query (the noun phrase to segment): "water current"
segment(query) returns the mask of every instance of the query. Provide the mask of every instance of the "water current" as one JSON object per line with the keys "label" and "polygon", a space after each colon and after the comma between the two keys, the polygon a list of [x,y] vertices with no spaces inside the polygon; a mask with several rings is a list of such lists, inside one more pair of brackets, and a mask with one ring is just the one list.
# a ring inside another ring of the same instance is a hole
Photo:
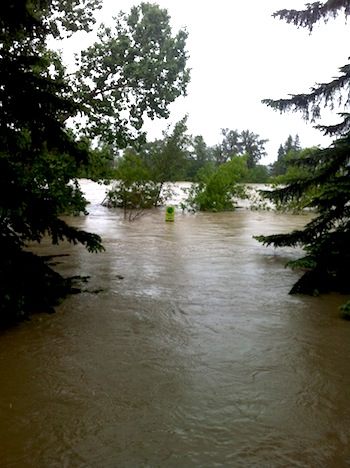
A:
{"label": "water current", "polygon": [[300,253],[291,249],[266,248],[253,239],[253,235],[284,232],[303,226],[310,216],[241,209],[234,212],[186,214],[177,209],[174,223],[165,222],[165,209],[154,211],[133,222],[125,221],[121,212],[100,206],[105,188],[84,180],[82,186],[91,202],[90,215],[68,220],[74,225],[101,235],[106,251],[100,254],[90,254],[81,246],[61,245],[53,248],[48,240],[31,249],[39,254],[58,254],[56,269],[64,275],[85,275],[90,277],[82,294],[71,296],[50,315],[34,315],[30,321],[0,334],[0,467],[350,467],[350,323],[341,318],[338,307],[349,298],[335,294],[318,297],[292,296],[287,293],[301,273],[284,268],[285,263]]}

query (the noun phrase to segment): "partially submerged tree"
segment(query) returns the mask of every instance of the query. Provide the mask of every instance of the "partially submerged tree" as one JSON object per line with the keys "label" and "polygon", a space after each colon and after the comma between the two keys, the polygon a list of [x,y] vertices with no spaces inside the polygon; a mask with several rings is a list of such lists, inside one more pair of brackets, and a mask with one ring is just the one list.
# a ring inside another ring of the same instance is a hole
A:
{"label": "partially submerged tree", "polygon": [[210,163],[199,171],[196,178],[196,182],[190,189],[188,198],[184,207],[185,208],[196,211],[231,211],[235,209],[236,205],[235,198],[241,198],[245,196],[245,191],[243,186],[239,184],[247,174],[248,171],[246,161],[247,157],[237,156],[217,167]]}
{"label": "partially submerged tree", "polygon": [[[301,267],[307,270],[292,289],[290,293],[304,293],[316,295],[323,292],[331,291],[350,292],[349,272],[350,256],[350,164],[350,114],[342,112],[342,121],[335,125],[317,127],[326,134],[337,137],[329,148],[315,150],[299,160],[306,170],[301,177],[294,178],[285,188],[265,194],[270,200],[285,203],[300,199],[306,194],[312,195],[305,198],[304,206],[315,210],[317,216],[301,230],[297,230],[287,234],[279,234],[267,236],[258,236],[257,239],[265,244],[277,247],[288,246],[302,246],[307,253],[303,258],[289,263],[292,268]],[[302,112],[305,118],[315,120],[321,116],[321,107],[330,105],[332,109],[336,103],[349,103],[350,63],[340,68],[340,75],[330,82],[315,85],[308,94],[293,95],[289,98],[275,101],[265,100],[266,104],[279,111],[297,110]],[[347,17],[350,13],[350,5],[348,1],[329,1],[322,3],[307,4],[304,11],[284,10],[278,12],[274,15],[298,26],[305,27],[312,31],[314,24],[321,19],[327,20],[343,12]]]}
{"label": "partially submerged tree", "polygon": [[189,146],[191,142],[191,138],[187,133],[186,117],[175,124],[171,132],[170,127],[162,133],[164,138],[140,145],[139,151],[132,147],[127,148],[119,160],[115,175],[116,181],[113,185],[112,189],[108,191],[104,204],[110,207],[123,207],[125,218],[134,219],[138,217],[148,209],[165,203],[172,194],[169,182],[181,180],[189,163]]}
{"label": "partially submerged tree", "polygon": [[123,157],[119,159],[115,174],[116,181],[114,182],[112,187],[107,193],[103,205],[112,208],[122,208],[124,213],[124,219],[135,220],[145,213],[145,211],[153,207],[158,195],[158,187],[151,179],[151,173],[145,162],[137,152],[132,148],[127,148],[124,153]]}
{"label": "partially submerged tree", "polygon": [[[173,182],[181,180],[185,177],[187,167],[189,163],[189,147],[191,143],[191,138],[187,131],[187,116],[175,124],[173,128],[168,127],[163,133],[163,138],[146,144],[141,149],[140,153],[151,173],[151,180],[156,183],[158,190],[158,197],[159,197],[166,182]],[[155,207],[158,203],[158,199],[155,199]]]}

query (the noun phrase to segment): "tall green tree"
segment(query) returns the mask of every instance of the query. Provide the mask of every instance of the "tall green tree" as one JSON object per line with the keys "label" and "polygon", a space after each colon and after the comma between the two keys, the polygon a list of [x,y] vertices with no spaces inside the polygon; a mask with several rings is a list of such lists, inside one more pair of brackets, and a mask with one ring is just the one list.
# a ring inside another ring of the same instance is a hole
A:
{"label": "tall green tree", "polygon": [[290,134],[287,139],[283,145],[281,144],[278,150],[278,154],[277,159],[271,166],[271,176],[278,176],[286,174],[288,166],[295,158],[297,158],[302,150],[300,143],[299,137],[297,134],[294,139]]}
{"label": "tall green tree", "polygon": [[[89,49],[83,56],[82,63],[83,71],[69,78],[58,54],[47,49],[49,37],[61,38],[80,30],[88,31],[93,23],[94,10],[101,4],[98,0],[69,0],[62,2],[55,0],[9,0],[0,3],[0,249],[0,322],[5,323],[22,316],[32,309],[49,308],[54,301],[68,291],[70,285],[39,259],[23,250],[28,241],[39,241],[48,234],[55,245],[65,239],[73,243],[82,243],[91,251],[102,250],[101,239],[96,235],[75,229],[62,220],[61,215],[86,213],[86,203],[76,178],[80,164],[88,159],[88,149],[83,140],[79,141],[67,127],[67,119],[83,113],[89,136],[97,135],[109,141],[126,143],[132,137],[130,127],[141,132],[142,118],[135,106],[140,106],[150,117],[159,116],[167,117],[167,105],[185,90],[189,74],[185,69],[186,55],[184,49],[186,32],[173,39],[167,23],[169,16],[157,7],[144,4],[134,10],[125,21],[131,23],[132,34],[125,38],[127,45],[124,49],[123,70],[120,65],[114,76],[110,71],[113,60],[117,62],[117,54],[112,53],[114,42],[122,42],[128,30],[118,29],[119,36],[105,30],[99,41],[107,40],[110,34],[109,48],[100,43],[100,47]],[[119,85],[120,95],[109,89],[112,106],[107,106],[98,86],[106,85],[106,79],[110,86]],[[144,62],[136,50],[143,44]],[[160,24],[146,20],[150,16],[158,18]],[[160,44],[167,43],[164,54],[159,48]],[[100,67],[105,56],[105,73]],[[120,82],[116,83],[116,75],[120,76]],[[147,37],[142,40],[142,30]],[[152,86],[151,77],[157,84]]]}
{"label": "tall green tree", "polygon": [[240,154],[247,155],[247,165],[248,169],[253,169],[257,164],[259,160],[267,154],[265,150],[265,144],[269,141],[266,139],[260,139],[259,135],[249,131],[250,130],[246,130],[241,132],[240,139]]}
{"label": "tall green tree", "polygon": [[213,148],[209,147],[206,143],[202,135],[197,135],[192,138],[190,156],[190,160],[188,166],[187,176],[186,179],[193,180],[200,169],[204,167],[208,163],[212,160],[213,154]]}
{"label": "tall green tree", "polygon": [[[305,198],[305,207],[315,210],[316,216],[303,229],[294,231],[288,234],[279,234],[268,236],[259,236],[257,239],[266,245],[283,246],[302,246],[305,251],[305,257],[289,263],[292,268],[301,267],[307,270],[292,289],[291,293],[299,293],[317,294],[328,291],[350,292],[349,274],[350,252],[350,180],[349,167],[350,151],[349,114],[343,112],[341,121],[335,125],[317,125],[324,133],[336,137],[328,148],[313,150],[299,161],[306,169],[303,173],[303,178],[299,177],[291,181],[285,188],[266,194],[267,198],[283,203],[301,199],[305,193],[312,195]],[[315,120],[321,116],[321,108],[328,105],[332,107],[338,102],[349,103],[350,63],[340,68],[340,75],[328,83],[323,83],[312,88],[309,93],[292,96],[286,99],[276,100],[265,100],[266,104],[279,111],[298,110],[308,119]],[[274,15],[298,26],[305,27],[311,31],[316,23],[322,19],[327,20],[342,13],[347,17],[350,13],[350,5],[348,1],[328,1],[324,3],[318,2],[306,5],[303,11],[289,10],[281,10]]]}
{"label": "tall green tree", "polygon": [[115,151],[112,145],[101,142],[97,145],[92,145],[92,141],[86,137],[83,137],[78,144],[86,149],[88,153],[87,158],[84,163],[79,166],[77,176],[80,178],[86,178],[97,182],[109,180],[116,178],[116,158]]}
{"label": "tall green tree", "polygon": [[86,124],[83,129],[90,138],[99,137],[105,142],[115,144],[120,148],[124,148],[132,141],[144,136],[142,129],[145,116],[152,118],[169,118],[169,104],[181,95],[185,95],[189,78],[189,70],[186,66],[188,55],[185,47],[188,34],[183,28],[173,35],[168,11],[155,4],[143,3],[132,8],[129,14],[120,12],[113,28],[102,25],[98,33],[98,41],[81,54],[79,68],[72,78],[72,87],[75,91],[74,96],[81,105],[82,112],[86,117]]}
{"label": "tall green tree", "polygon": [[247,155],[247,168],[252,169],[262,157],[266,155],[265,144],[269,141],[266,139],[260,139],[259,135],[247,130],[240,132],[237,130],[232,130],[225,128],[226,129],[221,129],[222,139],[221,143],[215,146],[213,153],[213,157],[217,165],[223,164],[235,156],[240,156]]}
{"label": "tall green tree", "polygon": [[241,154],[240,133],[236,130],[231,130],[227,128],[221,128],[222,141],[214,147],[213,155],[216,165],[220,165],[225,163],[229,160],[236,156]]}
{"label": "tall green tree", "polygon": [[[147,144],[142,148],[140,154],[145,159],[146,163],[150,170],[152,181],[156,183],[158,187],[158,195],[160,196],[162,190],[165,183],[178,181],[184,179],[186,174],[189,163],[189,149],[191,142],[191,137],[187,132],[187,116],[174,125],[173,130],[169,126],[163,133],[163,138]],[[157,206],[157,199],[155,204]]]}

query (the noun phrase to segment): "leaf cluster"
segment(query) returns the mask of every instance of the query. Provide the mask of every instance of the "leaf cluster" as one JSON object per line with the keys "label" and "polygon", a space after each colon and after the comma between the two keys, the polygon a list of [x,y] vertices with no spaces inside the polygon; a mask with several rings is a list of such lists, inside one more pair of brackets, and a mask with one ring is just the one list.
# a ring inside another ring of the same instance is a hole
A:
{"label": "leaf cluster", "polygon": [[187,202],[188,208],[195,211],[210,211],[214,212],[221,211],[230,211],[235,209],[235,203],[234,198],[238,196],[243,198],[244,194],[244,190],[242,186],[238,184],[247,174],[247,170],[246,157],[240,157],[238,156],[216,168],[212,163],[208,163],[197,175],[196,182],[190,190]]}
{"label": "leaf cluster", "polygon": [[153,4],[143,3],[132,8],[129,14],[121,12],[115,20],[115,28],[101,26],[98,35],[99,40],[81,54],[79,69],[76,73],[72,82],[77,102],[81,103],[83,113],[88,117],[84,132],[91,138],[99,137],[106,143],[116,143],[119,148],[123,148],[135,141],[144,141],[142,127],[146,116],[151,119],[169,117],[169,104],[181,95],[185,95],[189,78],[189,70],[186,66],[188,56],[185,47],[188,34],[183,28],[173,36],[170,26],[168,11]]}
{"label": "leaf cluster", "polygon": [[269,141],[266,139],[261,139],[259,135],[247,130],[240,132],[237,130],[232,130],[225,128],[226,129],[221,129],[222,139],[221,143],[216,146],[214,150],[214,159],[218,165],[223,164],[235,156],[240,156],[247,155],[247,167],[250,169],[254,168],[257,163],[262,157],[266,155],[265,144]]}

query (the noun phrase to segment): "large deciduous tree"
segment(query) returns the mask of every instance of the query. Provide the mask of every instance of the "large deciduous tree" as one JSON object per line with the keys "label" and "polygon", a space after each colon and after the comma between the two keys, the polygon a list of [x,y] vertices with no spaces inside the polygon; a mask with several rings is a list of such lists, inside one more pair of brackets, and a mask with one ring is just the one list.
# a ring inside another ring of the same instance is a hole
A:
{"label": "large deciduous tree", "polygon": [[249,131],[250,130],[246,130],[241,132],[241,139],[240,143],[241,149],[241,155],[247,155],[247,166],[249,169],[253,169],[262,157],[266,156],[265,145],[268,141],[267,139],[260,139],[259,135]]}
{"label": "large deciduous tree", "polygon": [[[306,253],[304,257],[288,264],[292,267],[302,267],[307,270],[290,292],[314,294],[329,291],[350,292],[349,272],[350,256],[350,176],[349,172],[350,146],[350,121],[348,113],[341,113],[342,120],[334,125],[317,125],[324,133],[336,137],[328,148],[313,150],[298,160],[304,168],[303,178],[297,177],[284,188],[265,195],[270,199],[285,203],[295,200],[302,200],[304,194],[306,194],[304,207],[312,208],[317,214],[302,230],[297,230],[287,234],[279,234],[267,236],[259,236],[258,240],[265,244],[277,247],[286,246],[302,246]],[[340,68],[340,75],[328,83],[316,84],[309,93],[294,95],[286,99],[265,101],[269,106],[282,112],[290,110],[300,110],[307,119],[314,120],[321,116],[321,107],[330,105],[332,109],[337,103],[349,103],[350,63]],[[318,2],[307,5],[304,11],[282,10],[274,14],[275,16],[288,22],[312,30],[314,25],[322,19],[327,20],[342,13],[350,14],[350,1],[329,1],[324,3]]]}
{"label": "large deciduous tree", "polygon": [[160,191],[165,182],[173,182],[183,179],[186,173],[186,167],[189,162],[189,147],[191,143],[191,138],[187,131],[187,116],[175,124],[173,128],[168,127],[163,133],[163,138],[147,144],[140,153],[146,161],[152,175],[152,180],[159,184]]}
{"label": "large deciduous tree", "polygon": [[[87,203],[79,187],[77,179],[79,165],[88,158],[87,145],[81,144],[67,127],[67,119],[81,113],[85,116],[89,136],[98,135],[109,141],[126,144],[133,128],[140,133],[143,115],[167,117],[167,105],[185,91],[188,75],[186,68],[185,31],[172,38],[168,14],[155,5],[144,4],[133,9],[129,17],[122,15],[117,22],[116,33],[103,28],[99,43],[83,53],[82,70],[69,79],[58,54],[47,49],[49,37],[62,38],[80,30],[89,31],[93,23],[94,10],[100,5],[100,0],[69,0],[62,2],[55,0],[7,0],[0,3],[0,289],[0,323],[10,322],[31,310],[48,309],[58,297],[67,293],[69,284],[47,266],[43,261],[23,250],[28,241],[39,241],[47,234],[51,236],[53,244],[65,239],[73,243],[82,243],[91,251],[102,250],[101,240],[98,236],[74,228],[63,221],[60,215],[85,213]],[[124,40],[126,44],[124,48],[118,45]]]}
{"label": "large deciduous tree", "polygon": [[250,169],[254,168],[259,160],[266,155],[265,144],[269,141],[266,139],[260,139],[259,135],[247,130],[240,132],[237,130],[231,130],[227,128],[221,129],[222,139],[221,143],[214,148],[213,155],[215,161],[217,165],[223,164],[231,159],[235,156],[240,156],[247,155],[247,167]]}
{"label": "large deciduous tree", "polygon": [[185,46],[188,34],[183,28],[173,37],[168,12],[154,4],[143,3],[134,7],[129,14],[120,13],[113,28],[102,25],[98,33],[98,41],[82,53],[79,69],[73,77],[73,86],[76,90],[75,96],[87,118],[84,130],[90,137],[98,136],[106,142],[117,143],[118,147],[125,147],[133,139],[140,137],[145,115],[152,119],[156,117],[165,118],[169,117],[169,104],[182,94],[186,94],[186,89],[189,79],[189,71],[186,67],[187,57]]}

